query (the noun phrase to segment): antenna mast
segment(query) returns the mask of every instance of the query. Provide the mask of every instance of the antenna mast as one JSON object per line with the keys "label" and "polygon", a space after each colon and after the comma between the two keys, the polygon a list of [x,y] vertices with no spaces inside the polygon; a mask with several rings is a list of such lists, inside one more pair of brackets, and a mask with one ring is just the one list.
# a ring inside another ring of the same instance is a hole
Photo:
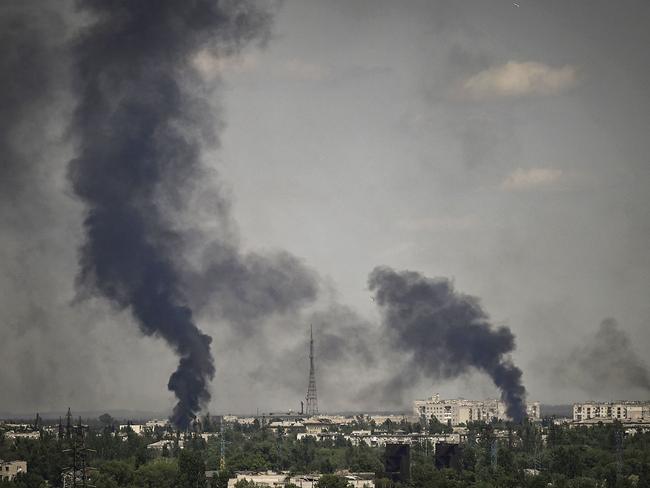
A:
{"label": "antenna mast", "polygon": [[311,416],[319,414],[318,410],[317,395],[315,375],[313,344],[313,329],[310,324],[310,364],[309,381],[308,390],[306,398],[306,415]]}

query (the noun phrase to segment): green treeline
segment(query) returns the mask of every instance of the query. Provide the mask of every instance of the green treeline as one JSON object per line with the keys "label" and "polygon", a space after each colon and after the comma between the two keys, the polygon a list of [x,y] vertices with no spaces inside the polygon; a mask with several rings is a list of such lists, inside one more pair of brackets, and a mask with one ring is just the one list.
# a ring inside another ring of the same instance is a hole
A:
{"label": "green treeline", "polygon": [[[180,449],[180,437],[162,427],[140,436],[130,431],[119,433],[105,418],[88,429],[84,437],[85,446],[90,449],[91,483],[98,488],[224,488],[235,471],[285,471],[291,474],[322,473],[332,475],[322,479],[321,488],[345,487],[345,479],[333,475],[340,470],[376,473],[376,488],[452,488],[459,487],[494,488],[542,487],[577,488],[624,488],[629,487],[650,488],[650,433],[624,433],[621,424],[571,428],[548,421],[541,426],[528,423],[520,425],[474,423],[468,426],[467,440],[460,454],[454,457],[448,468],[436,470],[433,445],[413,445],[411,455],[411,481],[405,486],[389,481],[383,474],[383,450],[365,445],[354,446],[342,437],[319,442],[312,438],[297,440],[294,435],[273,432],[258,425],[244,426],[236,424],[225,431],[226,470],[220,471],[221,441],[218,434],[205,440],[198,436],[185,440],[184,449]],[[66,437],[41,430],[40,439],[7,439],[0,430],[0,460],[27,460],[29,473],[20,476],[13,482],[0,482],[0,488],[45,487],[61,487],[61,471],[71,465],[70,454],[64,451],[71,446]],[[354,425],[341,429],[346,432],[361,428],[411,432],[440,432],[449,428],[434,421],[423,427],[419,424]],[[157,451],[146,446],[163,439],[170,439],[169,446]]]}

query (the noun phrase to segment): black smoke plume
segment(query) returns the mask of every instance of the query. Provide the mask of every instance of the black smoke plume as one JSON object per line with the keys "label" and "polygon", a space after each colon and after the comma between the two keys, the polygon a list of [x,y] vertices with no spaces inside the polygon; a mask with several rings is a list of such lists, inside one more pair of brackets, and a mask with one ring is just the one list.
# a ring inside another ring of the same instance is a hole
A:
{"label": "black smoke plume", "polygon": [[169,203],[180,205],[185,187],[200,176],[200,154],[203,145],[216,131],[201,94],[201,86],[191,61],[198,51],[206,49],[219,53],[232,53],[248,42],[266,36],[270,16],[250,2],[202,0],[82,0],[78,5],[94,20],[80,36],[74,47],[76,90],[80,99],[71,127],[79,145],[76,158],[69,163],[69,175],[74,191],[86,204],[87,212],[84,222],[86,238],[81,250],[79,283],[86,292],[106,297],[118,307],[130,309],[145,334],[163,337],[180,357],[179,366],[170,378],[168,387],[179,399],[172,415],[173,424],[185,429],[194,415],[209,398],[208,383],[215,373],[210,347],[211,339],[198,328],[181,285],[178,254],[183,245],[183,236],[175,230],[164,210]]}
{"label": "black smoke plume", "polygon": [[[406,271],[398,272],[386,267],[376,267],[369,276],[369,287],[376,295],[376,302],[382,309],[390,340],[397,348],[410,354],[410,370],[438,378],[454,378],[474,368],[487,373],[501,392],[501,397],[506,405],[507,413],[514,421],[521,421],[525,416],[525,389],[521,381],[522,371],[511,362],[509,355],[514,349],[515,343],[513,333],[506,327],[494,328],[477,298],[456,292],[451,281],[443,278],[429,279],[416,272]],[[414,381],[415,377],[408,379],[404,374],[405,381]]]}

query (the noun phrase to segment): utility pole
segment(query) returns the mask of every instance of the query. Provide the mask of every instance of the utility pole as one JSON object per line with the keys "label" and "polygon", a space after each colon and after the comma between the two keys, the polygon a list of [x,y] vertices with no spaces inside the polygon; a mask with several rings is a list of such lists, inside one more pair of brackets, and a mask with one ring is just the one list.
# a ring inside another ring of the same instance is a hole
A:
{"label": "utility pole", "polygon": [[[96,452],[93,450],[85,447],[85,431],[88,427],[82,424],[81,417],[79,417],[79,422],[77,426],[72,426],[71,413],[69,408],[67,416],[67,426],[68,430],[66,434],[69,436],[69,448],[62,451],[70,454],[72,458],[72,466],[63,472],[63,488],[76,488],[80,486],[83,488],[91,488],[93,485],[88,484],[88,472],[90,469],[87,464],[87,457],[89,453]],[[81,480],[81,484],[77,483]]]}
{"label": "utility pole", "polygon": [[70,441],[72,436],[72,416],[70,407],[69,406],[66,416],[66,430],[65,437],[66,435],[66,440]]}

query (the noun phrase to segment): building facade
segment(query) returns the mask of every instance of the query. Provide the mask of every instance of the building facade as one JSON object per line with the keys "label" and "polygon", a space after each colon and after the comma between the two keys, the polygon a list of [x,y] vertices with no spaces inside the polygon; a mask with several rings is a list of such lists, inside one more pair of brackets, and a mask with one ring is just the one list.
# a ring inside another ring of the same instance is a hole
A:
{"label": "building facade", "polygon": [[19,473],[27,473],[27,461],[4,461],[0,460],[0,480],[12,481]]}
{"label": "building facade", "polygon": [[650,402],[631,401],[609,402],[598,402],[588,401],[590,402],[577,403],[573,404],[573,420],[579,422],[594,419],[608,419],[626,421],[650,420]]}
{"label": "building facade", "polygon": [[[446,424],[455,425],[463,424],[474,421],[484,421],[488,422],[494,419],[503,420],[508,420],[509,418],[506,412],[506,406],[502,401],[494,399],[482,400],[450,399],[440,399],[439,394],[435,394],[426,400],[415,400],[413,403],[413,413],[415,417],[430,419],[432,415],[439,421]],[[535,420],[540,419],[540,402],[529,402],[526,407],[528,417]]]}
{"label": "building facade", "polygon": [[[293,476],[288,472],[280,472],[280,473],[268,471],[263,473],[245,472],[237,472],[234,478],[229,479],[228,484],[228,488],[234,488],[237,482],[243,480],[255,483],[256,486],[268,488],[283,488],[288,485],[292,485],[302,488],[318,488],[318,481],[323,474],[318,474]],[[348,487],[353,488],[374,488],[374,473],[340,473],[346,480]]]}

